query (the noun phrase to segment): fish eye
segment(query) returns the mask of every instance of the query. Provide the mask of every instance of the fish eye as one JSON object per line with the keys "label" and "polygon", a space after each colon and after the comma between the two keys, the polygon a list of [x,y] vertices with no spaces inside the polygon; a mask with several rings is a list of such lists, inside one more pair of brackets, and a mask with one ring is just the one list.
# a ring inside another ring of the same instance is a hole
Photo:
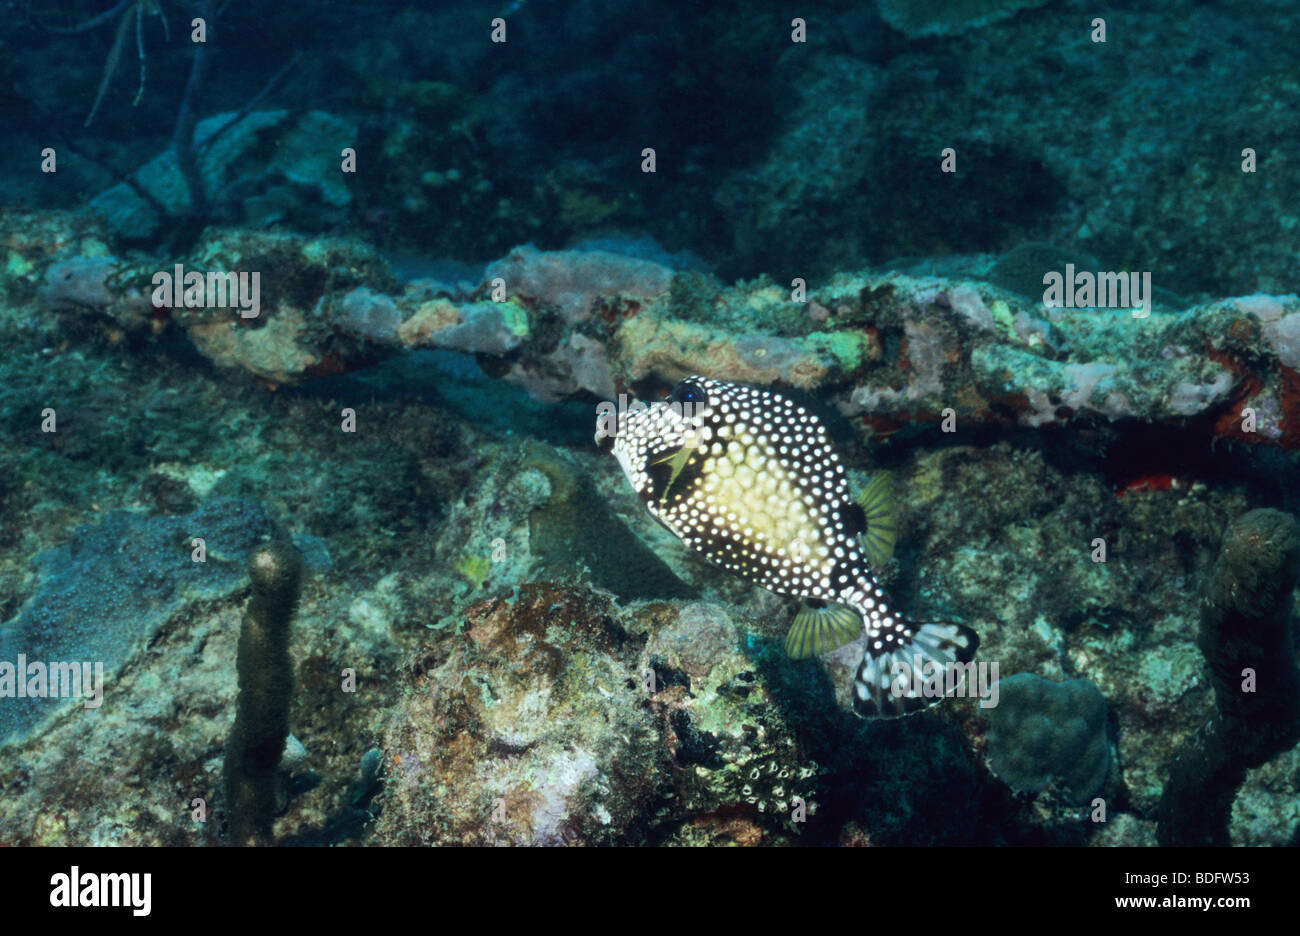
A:
{"label": "fish eye", "polygon": [[670,396],[670,401],[681,404],[694,404],[706,402],[707,397],[703,390],[697,385],[689,381],[682,381],[675,386]]}

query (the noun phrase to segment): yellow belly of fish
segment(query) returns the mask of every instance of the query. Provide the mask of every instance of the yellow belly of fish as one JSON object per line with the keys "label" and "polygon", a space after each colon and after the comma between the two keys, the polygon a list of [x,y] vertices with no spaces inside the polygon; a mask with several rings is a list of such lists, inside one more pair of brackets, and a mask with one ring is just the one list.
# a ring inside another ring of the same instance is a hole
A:
{"label": "yellow belly of fish", "polygon": [[790,559],[797,563],[818,567],[828,554],[816,517],[803,500],[803,494],[779,461],[755,447],[747,449],[732,446],[726,453],[709,459],[702,473],[702,492],[711,512],[735,529],[758,552]]}

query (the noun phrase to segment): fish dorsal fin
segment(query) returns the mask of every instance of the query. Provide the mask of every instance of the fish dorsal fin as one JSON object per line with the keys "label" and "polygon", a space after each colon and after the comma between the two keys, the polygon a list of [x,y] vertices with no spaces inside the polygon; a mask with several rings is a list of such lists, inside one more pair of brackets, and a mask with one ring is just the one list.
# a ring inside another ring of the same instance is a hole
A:
{"label": "fish dorsal fin", "polygon": [[859,535],[871,569],[880,569],[889,561],[893,554],[898,532],[897,509],[893,491],[892,478],[888,472],[880,471],[871,478],[856,499],[857,506],[861,506],[865,520],[865,531]]}

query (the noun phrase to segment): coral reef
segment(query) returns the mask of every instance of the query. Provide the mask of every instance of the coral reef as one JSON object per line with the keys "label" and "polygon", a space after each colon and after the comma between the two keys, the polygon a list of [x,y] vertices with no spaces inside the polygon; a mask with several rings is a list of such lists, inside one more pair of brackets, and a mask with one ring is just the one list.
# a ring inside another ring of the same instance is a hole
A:
{"label": "coral reef", "polygon": [[[767,280],[718,290],[674,289],[672,272],[649,262],[601,252],[544,253],[525,247],[490,266],[472,301],[430,295],[427,284],[412,282],[399,294],[385,293],[394,280],[382,262],[358,243],[308,243],[281,235],[233,239],[229,234],[200,243],[195,268],[279,267],[281,286],[263,301],[267,310],[253,327],[239,327],[231,310],[152,309],[143,297],[145,275],[103,257],[68,258],[26,274],[47,306],[107,317],[121,327],[159,331],[169,321],[183,328],[200,351],[220,366],[241,369],[278,384],[352,369],[407,348],[440,348],[473,353],[544,402],[583,392],[610,399],[616,387],[653,381],[669,384],[692,372],[755,385],[782,384],[823,394],[868,432],[889,433],[906,423],[938,423],[949,410],[963,424],[1034,427],[1132,419],[1180,427],[1193,417],[1211,417],[1197,429],[1215,438],[1290,449],[1300,448],[1300,301],[1293,296],[1248,296],[1136,317],[1091,309],[1054,309],[977,282],[876,274],[841,275],[800,302]],[[700,323],[711,307],[738,321],[734,330]],[[491,301],[492,281],[505,281],[506,300]]]}
{"label": "coral reef", "polygon": [[[1101,6],[1017,0],[695,5],[686,18],[636,4],[503,4],[509,43],[490,42],[473,3],[363,5],[188,3],[213,32],[191,39],[172,0],[76,0],[0,18],[7,150],[20,156],[0,183],[0,845],[493,844],[708,845],[1295,845],[1300,839],[1292,590],[1300,493],[1300,353],[1294,43],[1300,8],[1289,2]],[[926,620],[963,620],[982,634],[980,662],[1001,667],[998,708],[959,698],[904,723],[863,725],[849,714],[849,685],[865,643],[795,662],[781,644],[798,606],[704,563],[650,517],[615,463],[590,444],[594,403],[657,398],[691,372],[773,389],[820,413],[855,484],[884,469],[896,481],[899,543],[878,573],[893,602]],[[104,663],[103,704],[6,696],[24,661]],[[257,278],[257,309],[238,309],[228,293],[156,294],[156,277],[181,271]],[[244,575],[266,543],[291,544],[304,563],[296,600]],[[1047,283],[1083,271],[1116,292],[1051,302]],[[274,609],[274,654],[252,639]]]}
{"label": "coral reef", "polygon": [[743,630],[717,605],[654,603],[620,610],[601,593],[549,584],[520,586],[512,598],[480,601],[465,610],[463,634],[420,647],[404,669],[411,688],[392,713],[384,744],[389,776],[375,833],[379,842],[391,844],[596,844],[626,841],[634,835],[681,845],[720,840],[749,845],[788,839],[817,816],[818,766],[807,758],[758,680],[744,651]]}
{"label": "coral reef", "polygon": [[640,690],[640,676],[612,652],[623,639],[612,620],[612,607],[596,598],[543,586],[523,586],[516,602],[488,601],[472,607],[466,617],[466,636],[455,646],[428,650],[408,665],[410,691],[392,714],[384,745],[389,778],[381,798],[383,811],[375,830],[378,841],[390,844],[529,844],[596,843],[616,841],[656,792],[659,774],[657,733]]}

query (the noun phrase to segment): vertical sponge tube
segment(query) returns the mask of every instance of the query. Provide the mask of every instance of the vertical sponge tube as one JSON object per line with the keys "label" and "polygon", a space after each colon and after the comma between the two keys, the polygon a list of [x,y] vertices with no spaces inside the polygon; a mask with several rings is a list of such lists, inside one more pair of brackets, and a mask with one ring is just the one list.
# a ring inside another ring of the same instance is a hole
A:
{"label": "vertical sponge tube", "polygon": [[289,543],[275,542],[257,548],[249,560],[253,594],[244,614],[238,646],[238,695],[236,717],[226,748],[224,775],[230,844],[269,844],[279,792],[279,762],[289,731],[289,712],[294,680],[289,650],[290,624],[298,602],[302,573],[300,553]]}
{"label": "vertical sponge tube", "polygon": [[1229,528],[1203,600],[1198,644],[1210,668],[1217,709],[1211,721],[1184,744],[1172,764],[1159,807],[1158,839],[1162,845],[1230,845],[1229,824],[1233,799],[1248,769],[1260,766],[1300,741],[1300,674],[1294,656],[1290,599],[1300,573],[1300,526],[1289,514],[1261,508],[1239,517]]}

